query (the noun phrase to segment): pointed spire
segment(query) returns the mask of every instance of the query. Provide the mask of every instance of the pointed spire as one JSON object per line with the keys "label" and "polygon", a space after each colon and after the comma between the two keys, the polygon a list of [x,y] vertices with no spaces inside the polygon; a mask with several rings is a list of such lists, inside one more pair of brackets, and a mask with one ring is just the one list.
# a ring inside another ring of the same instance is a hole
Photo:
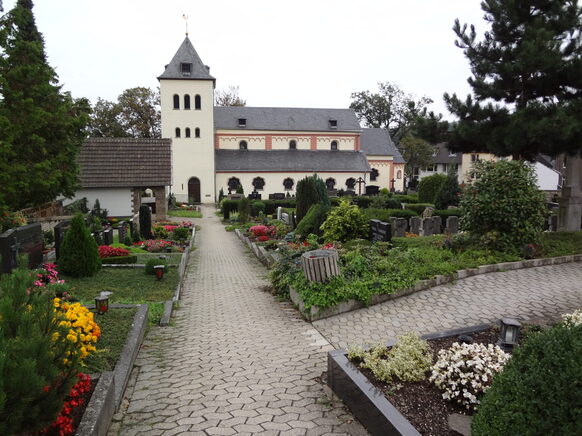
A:
{"label": "pointed spire", "polygon": [[159,80],[164,79],[179,79],[202,80],[211,80],[215,81],[215,78],[209,74],[209,68],[202,61],[197,53],[187,35],[186,37],[171,61],[165,68],[164,73],[158,77]]}

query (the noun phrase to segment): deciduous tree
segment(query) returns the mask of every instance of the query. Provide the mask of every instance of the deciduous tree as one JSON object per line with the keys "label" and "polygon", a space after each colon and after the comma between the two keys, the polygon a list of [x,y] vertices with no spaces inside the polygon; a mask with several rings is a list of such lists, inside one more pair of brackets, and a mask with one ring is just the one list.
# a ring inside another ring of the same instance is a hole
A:
{"label": "deciduous tree", "polygon": [[246,106],[246,101],[240,98],[239,93],[239,86],[229,86],[227,90],[218,90],[215,95],[215,102],[216,106],[240,106]]}

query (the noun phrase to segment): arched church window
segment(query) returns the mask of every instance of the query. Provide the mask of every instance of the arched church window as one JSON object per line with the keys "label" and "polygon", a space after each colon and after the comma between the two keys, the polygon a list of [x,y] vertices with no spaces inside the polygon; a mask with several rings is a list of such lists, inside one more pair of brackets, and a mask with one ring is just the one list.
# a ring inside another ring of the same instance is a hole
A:
{"label": "arched church window", "polygon": [[353,190],[355,186],[356,180],[353,178],[348,178],[346,181],[346,185],[348,189]]}
{"label": "arched church window", "polygon": [[189,94],[185,94],[184,97],[184,109],[190,109],[190,96]]}
{"label": "arched church window", "polygon": [[292,150],[296,150],[297,148],[297,142],[295,140],[291,140],[289,143],[289,149]]}
{"label": "arched church window", "polygon": [[179,95],[175,94],[174,93],[173,100],[173,108],[175,109],[179,109],[180,107],[180,99]]}
{"label": "arched church window", "polygon": [[294,180],[291,178],[287,178],[283,180],[283,185],[285,189],[286,190],[292,190],[294,185]]}
{"label": "arched church window", "polygon": [[190,138],[191,136],[191,132],[190,128],[186,128],[185,131],[185,136],[186,138]]}
{"label": "arched church window", "polygon": [[265,183],[264,179],[261,177],[257,177],[253,179],[252,184],[256,191],[257,190],[263,190]]}
{"label": "arched church window", "polygon": [[235,191],[239,185],[240,187],[241,185],[240,181],[239,179],[235,177],[232,177],[228,179],[227,185],[229,189],[229,191]]}
{"label": "arched church window", "polygon": [[379,171],[377,169],[373,168],[371,171],[370,176],[370,181],[376,181],[379,175]]}
{"label": "arched church window", "polygon": [[181,131],[179,127],[176,127],[175,130],[175,136],[176,138],[180,138],[181,136]]}
{"label": "arched church window", "polygon": [[200,95],[196,95],[195,98],[195,108],[196,110],[200,110],[201,108],[201,97]]}
{"label": "arched church window", "polygon": [[325,183],[328,190],[332,190],[334,189],[336,184],[336,180],[333,178],[329,178],[327,179],[326,179]]}
{"label": "arched church window", "polygon": [[334,140],[334,141],[331,142],[331,150],[335,151],[338,150],[338,142]]}
{"label": "arched church window", "polygon": [[200,128],[195,128],[195,136],[196,138],[200,138]]}
{"label": "arched church window", "polygon": [[403,171],[399,170],[397,172],[397,179],[401,179],[402,177],[402,172]]}
{"label": "arched church window", "polygon": [[246,141],[243,140],[239,142],[239,149],[242,150],[246,150],[248,149],[248,145]]}

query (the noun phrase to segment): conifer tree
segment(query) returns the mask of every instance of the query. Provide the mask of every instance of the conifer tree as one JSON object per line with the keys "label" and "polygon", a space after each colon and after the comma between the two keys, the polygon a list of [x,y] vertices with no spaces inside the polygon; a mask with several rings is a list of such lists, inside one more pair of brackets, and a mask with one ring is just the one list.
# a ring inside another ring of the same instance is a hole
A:
{"label": "conifer tree", "polygon": [[47,62],[43,38],[37,29],[32,11],[33,5],[32,0],[18,0],[15,7],[0,19],[0,186],[0,204],[15,209],[41,204],[53,200],[57,195],[71,196],[78,184],[76,156],[85,135],[84,129],[88,119],[89,104],[86,99],[74,100],[70,94],[61,92],[56,73]]}
{"label": "conifer tree", "polygon": [[72,219],[71,224],[65,235],[61,248],[61,254],[58,260],[58,265],[59,271],[66,275],[74,277],[88,277],[93,275],[101,268],[101,261],[99,257],[97,245],[90,233],[81,214],[78,214]]}
{"label": "conifer tree", "polygon": [[463,101],[455,95],[444,94],[444,98],[449,110],[459,118],[450,141],[450,147],[455,151],[488,151],[499,156],[511,155],[531,160],[540,152],[555,155],[565,152],[576,155],[582,148],[582,38],[581,9],[576,0],[485,0],[481,2],[485,20],[491,27],[481,40],[477,40],[477,32],[474,26],[461,25],[457,19],[453,29],[457,36],[456,45],[464,50],[471,66],[472,77],[468,79],[474,93]]}
{"label": "conifer tree", "polygon": [[321,203],[329,206],[330,202],[325,183],[315,173],[314,175],[306,177],[297,183],[296,194],[297,199],[296,204],[296,215],[297,223],[299,223],[307,213],[309,209],[312,205]]}

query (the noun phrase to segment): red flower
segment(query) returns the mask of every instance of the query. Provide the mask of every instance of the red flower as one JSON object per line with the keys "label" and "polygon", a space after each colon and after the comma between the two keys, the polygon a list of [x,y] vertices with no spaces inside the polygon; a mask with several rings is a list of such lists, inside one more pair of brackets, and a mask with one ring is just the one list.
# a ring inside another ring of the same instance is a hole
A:
{"label": "red flower", "polygon": [[98,247],[99,257],[101,258],[116,257],[123,256],[127,256],[129,255],[129,251],[121,248],[117,248],[105,245],[103,245]]}

